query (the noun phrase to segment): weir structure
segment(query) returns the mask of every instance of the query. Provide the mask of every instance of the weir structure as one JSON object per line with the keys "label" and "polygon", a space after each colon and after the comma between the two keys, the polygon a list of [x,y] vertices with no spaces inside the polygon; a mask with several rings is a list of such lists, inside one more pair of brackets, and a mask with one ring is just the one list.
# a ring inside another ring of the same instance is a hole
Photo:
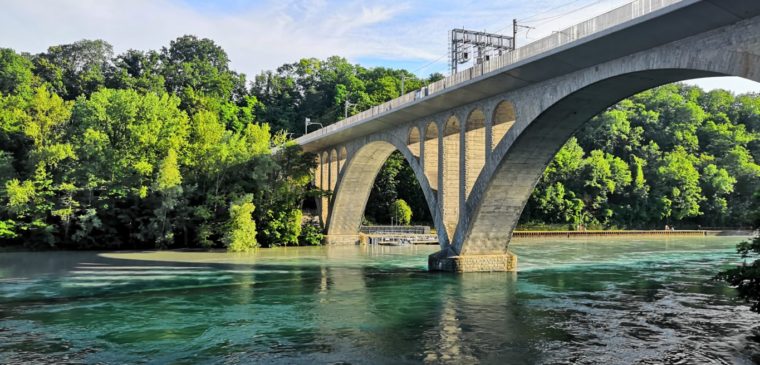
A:
{"label": "weir structure", "polygon": [[299,138],[297,142],[305,151],[318,153],[315,185],[329,193],[318,203],[329,243],[356,243],[366,203],[376,175],[391,153],[399,150],[413,169],[423,191],[433,218],[441,249],[429,257],[429,269],[459,272],[516,270],[516,259],[508,250],[512,233],[532,190],[556,152],[589,119],[619,101],[636,93],[664,84],[701,77],[736,76],[760,82],[760,0],[638,0],[473,67]]}

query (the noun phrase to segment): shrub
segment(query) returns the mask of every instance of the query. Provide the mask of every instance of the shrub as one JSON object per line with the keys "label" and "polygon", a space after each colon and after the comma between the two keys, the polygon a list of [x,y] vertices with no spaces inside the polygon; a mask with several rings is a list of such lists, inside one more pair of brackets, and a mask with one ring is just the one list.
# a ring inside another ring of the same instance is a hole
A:
{"label": "shrub", "polygon": [[412,215],[412,211],[409,205],[402,199],[398,199],[392,203],[391,208],[391,216],[395,222],[401,225],[408,225],[411,221]]}
{"label": "shrub", "polygon": [[256,239],[256,225],[252,218],[252,214],[255,208],[250,196],[247,196],[236,203],[232,203],[230,210],[230,218],[227,225],[227,232],[224,237],[224,242],[229,252],[247,252],[254,248],[258,247],[258,243]]}

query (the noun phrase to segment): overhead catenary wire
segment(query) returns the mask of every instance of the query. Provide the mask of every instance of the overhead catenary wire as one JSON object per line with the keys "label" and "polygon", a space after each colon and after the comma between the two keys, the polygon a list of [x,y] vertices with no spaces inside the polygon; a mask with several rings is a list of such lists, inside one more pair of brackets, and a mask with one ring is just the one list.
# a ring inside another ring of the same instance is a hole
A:
{"label": "overhead catenary wire", "polygon": [[448,56],[448,53],[442,55],[436,59],[425,64],[421,66],[414,70],[410,71],[409,72],[413,74],[416,74],[416,72],[420,71],[440,61],[444,58]]}
{"label": "overhead catenary wire", "polygon": [[523,21],[527,21],[537,16],[553,12],[553,11],[572,5],[585,0],[575,0],[564,4],[548,9],[533,14],[522,19]]}
{"label": "overhead catenary wire", "polygon": [[523,20],[525,21],[533,23],[541,22],[546,20],[559,18],[585,9],[607,1],[615,1],[613,0],[597,0],[576,8],[570,9],[564,12],[552,15],[548,15],[540,18],[531,17]]}
{"label": "overhead catenary wire", "polygon": [[[520,19],[518,19],[522,22],[530,22],[529,19],[533,18],[536,16],[549,13],[554,11],[568,6],[579,2],[584,0],[575,0],[568,3],[564,4],[536,13],[524,18]],[[494,33],[498,33],[507,29],[512,25],[510,24],[494,32]]]}
{"label": "overhead catenary wire", "polygon": [[527,22],[537,26],[542,25],[552,21],[566,16],[597,5],[602,3],[606,1],[613,1],[611,0],[598,0],[578,8],[559,14],[552,16],[533,20]]}
{"label": "overhead catenary wire", "polygon": [[[608,1],[617,1],[615,0],[597,0],[577,8],[570,9],[561,13],[536,19],[537,16],[541,15],[548,14],[559,9],[565,8],[571,5],[579,3],[584,0],[574,0],[569,2],[528,16],[518,20],[523,24],[530,24],[530,26],[526,26],[518,30],[516,33],[522,35],[524,32],[527,37],[527,33],[532,29],[568,15],[581,11]],[[447,52],[434,60],[427,63],[409,72],[414,74],[435,64],[447,57],[450,54]],[[492,32],[497,34],[509,28],[512,25],[509,25]]]}
{"label": "overhead catenary wire", "polygon": [[[535,15],[525,18],[519,19],[520,23],[526,24],[530,24],[530,27],[528,27],[521,29],[516,32],[518,34],[525,32],[527,33],[531,28],[536,28],[540,26],[548,23],[555,20],[580,11],[600,4],[606,1],[616,1],[614,0],[598,0],[591,3],[582,6],[578,8],[572,9],[562,13],[550,16],[537,19],[530,19],[536,16]],[[497,31],[497,33],[504,30],[508,28],[508,26]],[[579,2],[576,1],[572,3]]]}

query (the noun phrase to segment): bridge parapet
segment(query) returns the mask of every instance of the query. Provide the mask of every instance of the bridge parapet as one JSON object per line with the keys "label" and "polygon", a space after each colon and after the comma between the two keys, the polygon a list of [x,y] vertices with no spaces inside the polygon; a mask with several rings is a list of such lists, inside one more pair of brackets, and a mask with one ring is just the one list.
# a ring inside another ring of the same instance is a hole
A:
{"label": "bridge parapet", "polygon": [[375,106],[335,123],[307,134],[297,139],[298,143],[303,146],[307,146],[312,143],[346,128],[398,110],[424,98],[441,93],[456,86],[464,84],[496,71],[502,71],[522,62],[580,40],[587,38],[616,26],[621,25],[657,12],[675,4],[687,5],[700,0],[637,0],[583,22],[553,33],[547,36],[487,61],[461,71],[384,103]]}

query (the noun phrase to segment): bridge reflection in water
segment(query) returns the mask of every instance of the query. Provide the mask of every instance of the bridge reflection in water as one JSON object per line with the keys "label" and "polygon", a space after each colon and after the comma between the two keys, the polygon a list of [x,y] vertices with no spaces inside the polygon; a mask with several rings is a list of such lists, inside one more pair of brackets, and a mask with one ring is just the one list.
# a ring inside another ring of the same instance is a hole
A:
{"label": "bridge reflection in water", "polygon": [[760,350],[754,341],[748,341],[746,329],[756,325],[756,315],[734,302],[733,291],[709,280],[717,267],[737,263],[734,245],[743,238],[717,237],[660,239],[620,239],[613,242],[519,241],[512,246],[522,259],[521,273],[476,273],[459,276],[427,272],[421,261],[436,248],[427,246],[390,247],[386,246],[290,248],[265,250],[249,254],[194,252],[73,253],[67,252],[5,253],[0,256],[0,363],[269,363],[456,364],[460,363],[529,364],[587,363],[621,364],[640,363],[749,363]]}

